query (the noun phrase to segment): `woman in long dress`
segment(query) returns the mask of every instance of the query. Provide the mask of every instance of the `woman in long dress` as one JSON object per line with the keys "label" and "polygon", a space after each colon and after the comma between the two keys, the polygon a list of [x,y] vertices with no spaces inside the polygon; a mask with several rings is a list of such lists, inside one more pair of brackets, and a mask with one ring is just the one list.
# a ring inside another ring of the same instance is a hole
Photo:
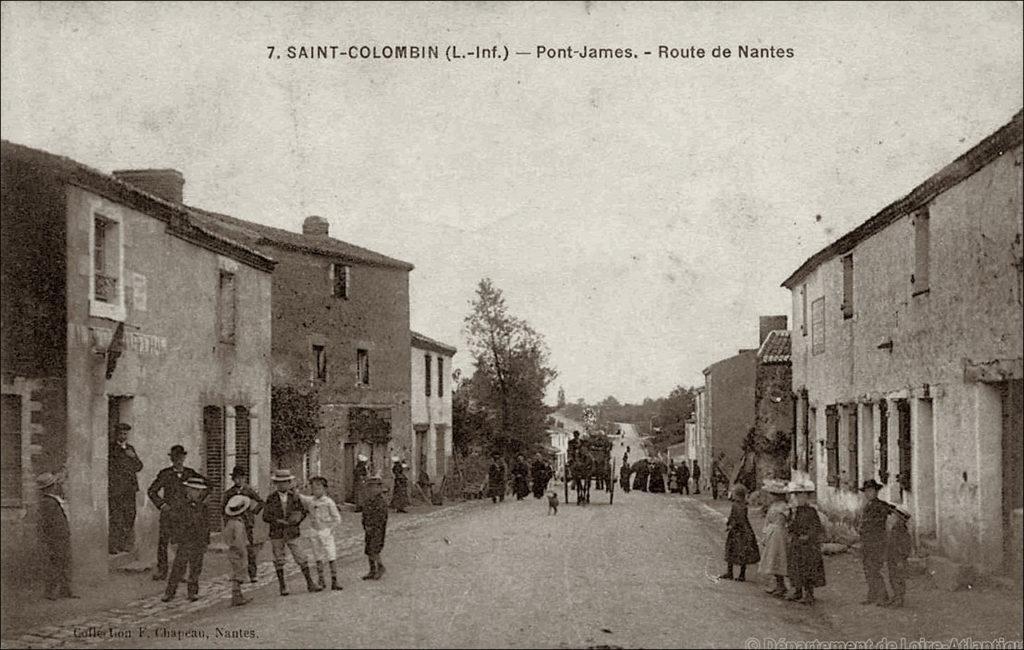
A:
{"label": "woman in long dress", "polygon": [[397,512],[402,513],[407,512],[407,508],[410,504],[408,477],[405,476],[404,472],[405,466],[399,459],[393,459],[394,492],[391,505]]}
{"label": "woman in long dress", "polygon": [[[746,488],[741,484],[736,484],[733,489],[731,510],[727,523],[727,534],[725,548],[725,560],[728,570],[719,577],[723,579],[734,579],[738,581],[746,581],[746,565],[758,563],[760,559],[760,552],[758,548],[756,537],[748,518],[746,499]],[[739,575],[734,578],[733,574],[733,565],[740,565]]]}
{"label": "woman in long dress", "polygon": [[815,490],[812,482],[807,481],[789,486],[796,504],[789,526],[788,573],[795,592],[786,599],[810,605],[814,604],[814,588],[826,585],[823,559],[820,548],[824,532],[818,512],[814,506],[808,504],[808,496]]}
{"label": "woman in long dress", "polygon": [[781,598],[786,595],[785,577],[788,573],[787,557],[788,529],[790,510],[787,500],[786,486],[782,481],[770,480],[765,482],[764,490],[771,495],[772,500],[765,517],[762,542],[763,550],[758,569],[759,573],[768,576],[774,576],[775,586],[766,593]]}

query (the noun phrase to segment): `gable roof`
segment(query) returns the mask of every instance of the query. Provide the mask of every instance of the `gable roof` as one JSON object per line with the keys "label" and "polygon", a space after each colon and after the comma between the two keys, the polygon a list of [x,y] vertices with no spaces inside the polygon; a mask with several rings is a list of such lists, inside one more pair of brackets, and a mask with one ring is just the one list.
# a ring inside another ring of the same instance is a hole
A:
{"label": "gable roof", "polygon": [[192,208],[197,219],[205,226],[254,245],[266,245],[375,266],[394,268],[410,271],[415,267],[411,264],[331,237],[307,235],[236,218],[228,215]]}
{"label": "gable roof", "polygon": [[923,207],[936,197],[973,175],[996,158],[1022,143],[1024,136],[1022,132],[1022,111],[1018,111],[1008,123],[924,181],[905,196],[890,204],[859,226],[812,256],[780,285],[791,290],[816,268],[831,259],[849,252],[860,242],[873,235],[900,218]]}
{"label": "gable roof", "polygon": [[119,179],[66,157],[4,140],[0,142],[0,154],[4,160],[15,160],[41,171],[47,172],[64,182],[76,186],[165,222],[169,234],[216,253],[224,255],[263,271],[272,272],[276,263],[273,258],[230,237],[205,227],[193,218],[192,209],[149,193]]}
{"label": "gable roof", "polygon": [[758,351],[758,357],[761,363],[766,365],[775,364],[783,364],[791,362],[791,334],[789,330],[773,330],[767,336]]}
{"label": "gable roof", "polygon": [[412,347],[429,350],[452,356],[457,352],[457,348],[453,347],[414,331],[411,331],[411,341]]}

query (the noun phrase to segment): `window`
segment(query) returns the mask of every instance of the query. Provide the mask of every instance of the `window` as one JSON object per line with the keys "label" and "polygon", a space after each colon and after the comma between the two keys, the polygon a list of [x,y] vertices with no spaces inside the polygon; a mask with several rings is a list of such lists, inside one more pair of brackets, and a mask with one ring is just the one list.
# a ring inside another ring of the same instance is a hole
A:
{"label": "window", "polygon": [[859,472],[858,453],[858,413],[856,404],[851,404],[846,407],[847,413],[847,437],[848,467],[847,488],[853,491],[858,491],[858,476]]}
{"label": "window", "polygon": [[912,486],[912,475],[911,456],[912,452],[910,404],[908,400],[902,399],[897,401],[898,425],[898,430],[899,470],[898,479],[901,490],[910,491]]}
{"label": "window", "polygon": [[218,406],[206,406],[203,410],[203,429],[205,445],[205,461],[204,474],[207,480],[208,489],[208,520],[211,530],[221,531],[222,523],[221,506],[225,472],[225,454],[224,413],[222,408]]}
{"label": "window", "polygon": [[879,447],[879,470],[878,468],[879,479],[882,484],[887,484],[888,478],[888,402],[884,400],[879,403],[879,426],[880,424],[878,441]]}
{"label": "window", "polygon": [[813,301],[811,308],[811,324],[812,354],[815,355],[825,352],[825,301],[823,297]]}
{"label": "window", "polygon": [[350,266],[339,264],[332,264],[330,268],[333,296],[345,299],[349,299],[350,275]]}
{"label": "window", "polygon": [[431,397],[432,374],[432,362],[430,354],[425,354],[424,357],[425,384],[425,394],[427,397]]}
{"label": "window", "polygon": [[929,291],[929,253],[930,243],[929,228],[930,216],[927,208],[916,214],[913,219],[914,233],[914,272],[911,278],[913,296]]}
{"label": "window", "polygon": [[850,319],[853,315],[853,291],[854,287],[853,266],[853,255],[847,255],[842,258],[843,280],[843,300],[841,308],[844,319]]}
{"label": "window", "polygon": [[368,350],[362,349],[357,349],[357,383],[361,385],[370,385],[370,369],[369,354]]}
{"label": "window", "polygon": [[438,396],[443,398],[444,392],[444,358],[439,356],[437,359],[438,389]]}
{"label": "window", "polygon": [[219,328],[219,341],[225,343],[235,343],[236,317],[235,274],[222,271],[219,276],[218,299]]}
{"label": "window", "polygon": [[800,289],[801,303],[801,333],[804,337],[808,334],[807,317],[808,319],[807,300],[807,289],[806,285],[802,285]]}
{"label": "window", "polygon": [[120,221],[109,216],[93,213],[93,226],[90,232],[90,252],[92,259],[92,272],[90,276],[90,315],[120,321],[125,319],[123,271],[123,254],[122,229]]}
{"label": "window", "polygon": [[827,483],[833,487],[838,487],[839,483],[838,412],[836,405],[830,405],[826,407],[826,441],[825,439],[826,457]]}
{"label": "window", "polygon": [[242,467],[246,471],[246,475],[251,478],[250,458],[251,448],[251,428],[248,408],[244,406],[236,406],[235,411],[235,464]]}
{"label": "window", "polygon": [[327,381],[327,362],[325,346],[312,344],[315,378],[316,380]]}
{"label": "window", "polygon": [[0,457],[2,464],[0,471],[0,502],[3,506],[20,507],[23,499],[22,436],[22,399],[21,395],[3,394],[2,399],[2,406],[0,408],[0,435],[2,442],[2,453]]}

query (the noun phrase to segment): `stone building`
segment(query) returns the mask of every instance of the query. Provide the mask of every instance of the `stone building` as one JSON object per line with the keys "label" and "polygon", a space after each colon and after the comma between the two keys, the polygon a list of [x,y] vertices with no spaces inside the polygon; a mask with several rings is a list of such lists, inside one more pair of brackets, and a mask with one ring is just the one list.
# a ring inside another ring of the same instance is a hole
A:
{"label": "stone building", "polygon": [[453,358],[456,352],[455,348],[413,331],[411,337],[411,414],[414,436],[411,463],[416,481],[420,480],[422,471],[426,470],[431,480],[438,484],[447,473],[452,455],[452,384]]}
{"label": "stone building", "polygon": [[[154,188],[151,194],[130,185],[141,175],[130,171],[107,175],[65,158],[4,141],[2,145],[2,331],[3,453],[2,483],[3,567],[5,587],[34,574],[35,529],[36,473],[67,470],[65,487],[72,538],[75,582],[96,582],[121,563],[154,559],[159,513],[146,499],[144,490],[168,461],[169,446],[181,443],[188,451],[187,464],[208,476],[216,493],[235,462],[249,467],[255,486],[266,488],[270,459],[270,303],[272,258],[198,225],[191,210],[182,205],[182,177],[172,169],[148,173]],[[144,465],[138,479],[135,555],[108,557],[108,450],[118,424],[132,425],[131,441]],[[219,528],[220,510],[211,507],[211,521]]]}
{"label": "stone building", "polygon": [[303,220],[301,234],[210,212],[201,212],[204,226],[239,240],[273,257],[278,263],[273,276],[273,386],[287,386],[315,393],[321,406],[321,431],[315,445],[307,452],[276,459],[304,481],[315,474],[328,478],[331,493],[338,502],[351,501],[353,470],[358,454],[368,455],[372,469],[390,480],[391,458],[395,454],[411,464],[415,463],[410,408],[410,348],[409,277],[412,265],[331,237],[327,220],[313,215]]}
{"label": "stone building", "polygon": [[817,479],[819,500],[825,507],[854,509],[858,503],[857,484],[872,477],[884,485],[881,498],[910,507],[919,541],[937,546],[954,559],[979,562],[994,570],[1011,554],[1010,523],[1013,511],[1021,507],[1022,308],[1022,120],[1020,112],[1010,122],[874,216],[807,260],[782,285],[793,292],[793,389],[798,396],[796,468]]}

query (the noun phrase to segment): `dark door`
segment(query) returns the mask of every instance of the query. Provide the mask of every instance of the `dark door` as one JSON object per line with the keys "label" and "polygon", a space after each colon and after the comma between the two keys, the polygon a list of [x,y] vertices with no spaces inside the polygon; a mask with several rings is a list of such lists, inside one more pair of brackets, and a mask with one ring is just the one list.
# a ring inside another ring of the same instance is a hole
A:
{"label": "dark door", "polygon": [[1002,397],[1002,485],[1003,501],[1002,506],[1004,541],[1004,554],[1006,569],[1019,573],[1018,563],[1020,559],[1018,553],[1014,551],[1014,540],[1013,511],[1024,506],[1024,495],[1022,495],[1022,478],[1024,478],[1024,465],[1022,465],[1022,448],[1024,441],[1022,434],[1022,410],[1024,406],[1024,380],[1018,379],[1001,383]]}

